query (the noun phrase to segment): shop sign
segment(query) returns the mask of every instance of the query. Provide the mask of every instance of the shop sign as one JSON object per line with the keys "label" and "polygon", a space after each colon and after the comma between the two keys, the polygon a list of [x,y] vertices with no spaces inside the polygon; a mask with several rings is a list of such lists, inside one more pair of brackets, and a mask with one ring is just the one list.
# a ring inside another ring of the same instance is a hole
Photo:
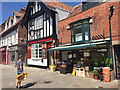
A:
{"label": "shop sign", "polygon": [[2,51],[6,51],[6,47],[2,48],[0,50]]}
{"label": "shop sign", "polygon": [[13,51],[18,50],[18,47],[16,46],[12,47],[11,48],[10,46],[9,51]]}

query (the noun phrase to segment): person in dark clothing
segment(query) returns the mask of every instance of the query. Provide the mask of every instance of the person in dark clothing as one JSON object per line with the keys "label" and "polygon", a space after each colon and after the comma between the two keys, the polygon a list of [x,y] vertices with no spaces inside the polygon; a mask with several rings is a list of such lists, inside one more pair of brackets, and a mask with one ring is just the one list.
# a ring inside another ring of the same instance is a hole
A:
{"label": "person in dark clothing", "polygon": [[[22,54],[21,56],[20,54],[19,59],[17,62],[17,75],[19,75],[23,73],[23,65],[22,58]],[[20,82],[16,81],[16,88],[21,88],[21,80]]]}

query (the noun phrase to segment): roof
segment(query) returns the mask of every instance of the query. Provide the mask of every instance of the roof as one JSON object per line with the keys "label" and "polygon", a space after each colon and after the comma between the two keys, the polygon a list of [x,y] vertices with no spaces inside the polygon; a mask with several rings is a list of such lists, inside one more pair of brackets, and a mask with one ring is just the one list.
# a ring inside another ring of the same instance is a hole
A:
{"label": "roof", "polygon": [[22,19],[24,15],[19,19],[19,20],[8,28],[2,32],[0,34],[1,35],[8,30],[14,26],[16,26]]}
{"label": "roof", "polygon": [[[4,30],[3,28],[4,32],[3,30],[0,34],[1,35],[10,29],[18,24],[22,19],[25,13],[25,8],[21,8],[20,11],[20,12],[14,11],[15,16],[21,17],[19,18],[21,19],[17,19],[19,20],[8,28]],[[12,21],[14,19],[13,16],[10,15],[9,17]],[[7,19],[4,21],[8,23],[8,19]],[[22,10],[23,11],[21,11],[21,10]],[[5,27],[4,26],[4,28],[5,28]]]}
{"label": "roof", "polygon": [[74,7],[68,16],[69,17],[73,16],[81,12],[82,12],[82,3]]}
{"label": "roof", "polygon": [[44,4],[49,8],[53,10],[55,10],[56,7],[60,8],[67,11],[70,11],[74,8],[71,6],[57,1],[51,2],[47,2],[43,1]]}

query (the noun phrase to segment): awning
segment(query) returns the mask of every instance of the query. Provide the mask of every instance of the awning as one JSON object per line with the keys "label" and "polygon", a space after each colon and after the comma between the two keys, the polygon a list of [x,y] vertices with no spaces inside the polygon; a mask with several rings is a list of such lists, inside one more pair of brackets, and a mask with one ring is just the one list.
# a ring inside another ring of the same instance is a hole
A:
{"label": "awning", "polygon": [[48,51],[61,50],[69,50],[82,48],[91,47],[95,47],[97,45],[106,43],[106,41],[102,42],[92,43],[84,44],[74,45],[66,46],[62,46],[53,48],[46,50]]}

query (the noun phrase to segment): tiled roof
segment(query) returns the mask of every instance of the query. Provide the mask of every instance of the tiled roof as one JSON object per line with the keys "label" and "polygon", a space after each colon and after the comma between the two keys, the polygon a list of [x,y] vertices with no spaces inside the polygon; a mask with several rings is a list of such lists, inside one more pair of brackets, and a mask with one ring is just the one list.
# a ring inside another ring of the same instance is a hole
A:
{"label": "tiled roof", "polygon": [[82,3],[74,7],[68,16],[69,17],[73,16],[81,12],[82,12]]}
{"label": "tiled roof", "polygon": [[53,10],[55,10],[56,7],[58,7],[62,9],[67,11],[71,11],[73,7],[69,5],[56,1],[48,2],[43,1],[44,4],[49,8]]}

